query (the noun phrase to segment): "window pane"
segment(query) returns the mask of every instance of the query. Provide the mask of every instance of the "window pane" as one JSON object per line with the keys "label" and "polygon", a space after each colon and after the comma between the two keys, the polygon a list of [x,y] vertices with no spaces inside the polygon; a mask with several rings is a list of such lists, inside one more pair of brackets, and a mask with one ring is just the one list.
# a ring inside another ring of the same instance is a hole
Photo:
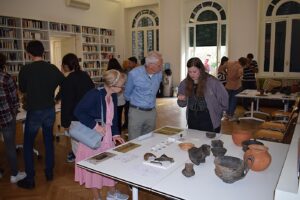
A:
{"label": "window pane", "polygon": [[217,24],[215,23],[213,24],[208,24],[200,25],[196,25],[196,46],[217,46]]}
{"label": "window pane", "polygon": [[159,51],[159,30],[156,30],[156,50]]}
{"label": "window pane", "polygon": [[275,41],[274,60],[274,72],[283,72],[284,70],[284,63],[285,47],[286,29],[286,22],[284,21],[280,22],[276,22],[275,33]]}
{"label": "window pane", "polygon": [[226,15],[224,10],[221,10],[220,12],[221,18],[222,20],[226,20]]}
{"label": "window pane", "polygon": [[151,51],[155,50],[154,49],[154,39],[153,41],[154,37],[154,30],[148,30],[147,33],[147,48],[148,52]]}
{"label": "window pane", "polygon": [[197,13],[202,7],[202,4],[199,4],[193,11],[193,13]]}
{"label": "window pane", "polygon": [[137,35],[138,39],[137,37],[138,41],[137,41],[138,43],[138,59],[141,60],[144,56],[144,31],[138,31],[138,37]]}
{"label": "window pane", "polygon": [[222,9],[222,6],[219,4],[215,2],[214,2],[212,6],[218,10]]}
{"label": "window pane", "polygon": [[292,24],[291,47],[290,64],[290,72],[300,72],[300,58],[299,54],[300,50],[300,21],[298,18],[297,20],[293,20]]}
{"label": "window pane", "polygon": [[135,31],[132,31],[132,54],[133,56],[137,55],[136,48],[136,42]]}
{"label": "window pane", "polygon": [[269,4],[266,14],[266,16],[272,16],[272,14],[274,6],[270,5]]}
{"label": "window pane", "polygon": [[189,46],[192,47],[194,46],[194,27],[189,27]]}
{"label": "window pane", "polygon": [[225,46],[226,44],[226,25],[222,24],[224,25],[221,25],[221,46]]}
{"label": "window pane", "polygon": [[197,21],[201,22],[208,21],[217,21],[218,19],[217,15],[212,11],[208,10],[205,10],[207,11],[203,11],[202,14],[201,12],[197,19]]}
{"label": "window pane", "polygon": [[264,47],[265,45],[264,52],[264,72],[269,72],[270,68],[270,52],[271,36],[271,23],[267,23],[265,27],[265,43]]}
{"label": "window pane", "polygon": [[296,14],[300,14],[300,4],[296,2],[292,1],[288,1],[290,2],[283,3],[278,9],[276,13],[276,15],[285,15]]}
{"label": "window pane", "polygon": [[153,26],[153,24],[152,20],[148,17],[143,17],[143,18],[139,20],[138,25],[138,27],[142,27]]}
{"label": "window pane", "polygon": [[211,6],[212,5],[212,1],[206,1],[208,2],[204,2],[202,3],[203,7]]}

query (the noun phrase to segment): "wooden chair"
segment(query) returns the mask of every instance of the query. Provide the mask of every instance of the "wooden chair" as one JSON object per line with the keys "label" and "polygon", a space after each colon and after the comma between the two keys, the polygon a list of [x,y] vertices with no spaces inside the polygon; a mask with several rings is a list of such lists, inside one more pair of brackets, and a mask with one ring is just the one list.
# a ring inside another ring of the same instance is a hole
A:
{"label": "wooden chair", "polygon": [[259,139],[272,141],[286,143],[288,144],[290,141],[292,137],[298,117],[298,107],[296,107],[290,117],[287,124],[283,127],[274,127],[278,125],[271,126],[267,128],[267,127],[262,128],[255,132],[254,137],[254,138]]}
{"label": "wooden chair", "polygon": [[290,111],[288,117],[287,115],[287,120],[285,121],[280,121],[274,120],[276,121],[270,121],[262,123],[259,127],[259,129],[264,129],[275,130],[283,132],[285,131],[287,124],[287,123],[292,116],[293,116],[295,112],[298,113],[299,111],[299,107],[297,106],[293,106],[293,108],[291,112]]}
{"label": "wooden chair", "polygon": [[[286,118],[287,120],[291,114],[291,112],[286,111],[288,112],[286,112],[282,110],[275,110],[277,111],[273,111],[271,114],[272,119],[277,121],[286,122],[287,122]],[[298,107],[299,109],[300,103],[300,97],[297,97],[295,101],[295,105],[294,103],[293,108],[296,107]]]}

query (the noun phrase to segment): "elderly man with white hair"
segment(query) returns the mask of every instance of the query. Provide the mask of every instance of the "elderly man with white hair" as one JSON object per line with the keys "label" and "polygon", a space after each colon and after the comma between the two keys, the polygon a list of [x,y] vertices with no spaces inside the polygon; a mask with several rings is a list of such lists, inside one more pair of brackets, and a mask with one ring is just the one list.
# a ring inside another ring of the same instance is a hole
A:
{"label": "elderly man with white hair", "polygon": [[157,52],[153,51],[147,55],[145,65],[140,66],[135,68],[129,72],[124,94],[126,100],[130,102],[128,131],[129,139],[130,140],[134,139],[140,136],[148,133],[154,130],[156,125],[156,115],[157,115],[155,106],[156,104],[156,95],[162,80],[162,66],[163,60],[161,54]]}

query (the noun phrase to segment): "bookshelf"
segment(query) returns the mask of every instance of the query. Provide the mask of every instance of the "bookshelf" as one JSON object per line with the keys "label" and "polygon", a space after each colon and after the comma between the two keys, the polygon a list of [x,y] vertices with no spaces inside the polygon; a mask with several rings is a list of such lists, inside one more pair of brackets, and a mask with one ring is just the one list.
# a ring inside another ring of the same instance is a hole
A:
{"label": "bookshelf", "polygon": [[25,51],[27,44],[32,40],[38,40],[42,42],[45,50],[44,56],[44,60],[48,62],[50,62],[50,53],[49,34],[49,26],[47,21],[36,20],[28,19],[22,19],[22,31],[23,35],[24,53],[24,60],[25,64],[31,62],[29,56]]}
{"label": "bookshelf", "polygon": [[114,39],[115,35],[114,30],[101,28],[100,31],[100,42],[101,46],[100,48],[101,60],[102,72],[107,69],[107,65],[109,60],[112,56],[115,56],[115,50]]}
{"label": "bookshelf", "polygon": [[21,24],[21,20],[20,18],[8,17],[0,16],[0,53],[4,54],[7,58],[7,69],[6,67],[7,72],[11,74],[16,79],[18,73],[20,69],[23,64],[23,59],[24,61],[23,54],[22,33]]}
{"label": "bookshelf", "polygon": [[21,67],[27,63],[31,62],[25,50],[28,43],[32,40],[40,40],[43,44],[45,49],[44,60],[50,62],[50,43],[49,39],[51,35],[69,34],[76,35],[76,44],[78,40],[79,45],[76,45],[76,50],[78,47],[78,57],[81,58],[83,70],[87,72],[94,82],[101,82],[103,73],[107,68],[108,59],[115,55],[115,47],[114,40],[115,34],[114,30],[96,27],[86,26],[49,21],[5,16],[0,16],[0,52],[7,56],[8,62],[6,70],[17,80],[17,77]]}

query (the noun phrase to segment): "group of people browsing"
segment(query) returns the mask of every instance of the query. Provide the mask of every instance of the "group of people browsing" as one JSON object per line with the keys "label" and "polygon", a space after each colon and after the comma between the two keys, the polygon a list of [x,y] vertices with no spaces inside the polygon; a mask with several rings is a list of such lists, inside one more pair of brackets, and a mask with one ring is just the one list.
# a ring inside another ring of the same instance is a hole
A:
{"label": "group of people browsing", "polygon": [[[14,149],[16,115],[19,105],[16,85],[10,76],[3,70],[5,63],[4,58],[0,55],[0,69],[1,91],[10,91],[6,94],[0,94],[7,98],[7,103],[0,101],[5,108],[0,111],[0,128],[4,135],[7,154],[11,168],[11,182],[16,183],[20,188],[31,189],[35,187],[35,172],[33,154],[33,147],[39,128],[42,128],[45,148],[45,177],[47,181],[52,181],[54,176],[53,172],[54,166],[53,126],[55,119],[55,91],[60,85],[61,115],[61,124],[68,133],[72,123],[78,121],[102,135],[103,139],[98,149],[92,149],[77,141],[72,140],[72,151],[75,155],[77,162],[88,157],[102,152],[113,147],[118,143],[124,143],[121,133],[122,126],[128,127],[129,141],[152,131],[156,128],[156,96],[162,80],[162,69],[163,59],[160,53],[153,51],[148,54],[143,65],[137,66],[137,60],[133,57],[129,58],[131,67],[125,71],[114,57],[108,62],[108,68],[103,75],[103,85],[97,88],[86,72],[82,71],[77,56],[71,53],[64,56],[62,60],[62,72],[55,66],[43,60],[44,48],[40,41],[30,41],[25,49],[33,62],[21,68],[19,75],[19,89],[22,94],[26,94],[26,106],[27,110],[24,133],[24,153],[25,173],[17,170],[17,161]],[[220,132],[223,111],[228,111],[232,114],[231,96],[238,91],[241,85],[231,83],[231,79],[240,76],[243,60],[222,65],[227,71],[227,82],[225,88],[219,80],[205,71],[205,67],[199,58],[194,57],[187,61],[187,76],[180,84],[178,90],[178,106],[186,107],[188,128],[206,131]],[[94,199],[100,199],[99,189],[107,185],[113,192],[116,182],[110,179],[75,166],[75,180],[92,191]],[[125,110],[125,121],[121,118],[123,110]],[[231,75],[231,71],[235,71],[235,75]]]}
{"label": "group of people browsing", "polygon": [[[256,89],[256,80],[255,75],[258,71],[258,67],[257,62],[252,58],[254,58],[253,54],[249,53],[246,58],[244,57],[239,58],[237,61],[230,61],[226,56],[222,57],[220,65],[218,69],[218,78],[224,85],[229,95],[229,104],[228,109],[226,113],[226,117],[231,121],[236,120],[234,113],[236,108],[237,102],[236,94],[240,92],[245,89]],[[248,105],[249,107],[249,102],[245,100],[243,103],[244,110],[249,110]]]}

